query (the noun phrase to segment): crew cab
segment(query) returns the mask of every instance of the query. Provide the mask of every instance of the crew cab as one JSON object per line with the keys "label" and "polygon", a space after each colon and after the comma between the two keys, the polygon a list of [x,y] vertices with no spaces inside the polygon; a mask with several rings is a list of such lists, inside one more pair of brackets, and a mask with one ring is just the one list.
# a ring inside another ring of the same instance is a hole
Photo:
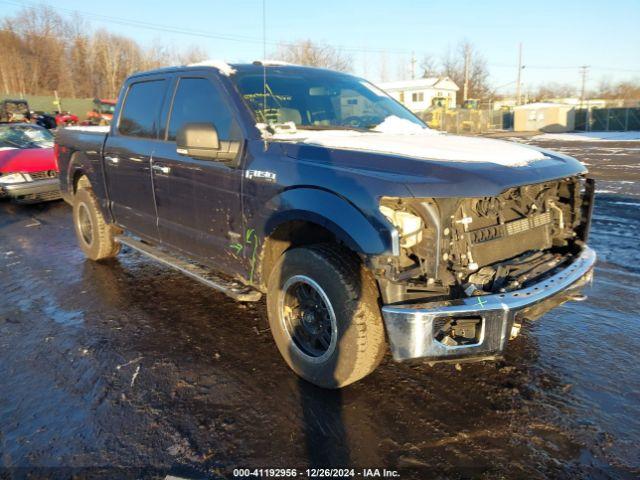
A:
{"label": "crew cab", "polygon": [[46,129],[37,125],[21,123],[0,124],[0,198],[7,197],[22,203],[34,203],[60,199],[60,188],[58,178],[58,171],[53,150],[53,135]]}
{"label": "crew cab", "polygon": [[71,206],[78,243],[88,258],[97,261],[117,255],[123,244],[242,301],[258,301],[264,294],[272,336],[287,364],[300,376],[322,387],[341,388],[373,372],[387,351],[387,339],[395,361],[453,362],[489,360],[499,357],[526,320],[532,320],[567,300],[582,299],[580,288],[591,279],[596,256],[587,243],[595,187],[580,162],[564,155],[509,142],[443,134],[433,131],[400,104],[365,79],[328,70],[270,62],[231,65],[214,60],[189,66],[161,69],[132,75],[122,87],[111,126],[63,129],[56,136],[62,193]]}

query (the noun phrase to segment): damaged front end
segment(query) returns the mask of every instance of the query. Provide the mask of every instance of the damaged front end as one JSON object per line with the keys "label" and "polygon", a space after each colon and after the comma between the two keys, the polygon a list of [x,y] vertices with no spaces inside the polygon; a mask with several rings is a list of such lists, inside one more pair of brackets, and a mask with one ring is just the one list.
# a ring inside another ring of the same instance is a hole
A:
{"label": "damaged front end", "polygon": [[537,184],[510,188],[495,197],[418,199],[382,198],[381,211],[397,229],[397,255],[375,259],[374,266],[383,299],[383,314],[395,359],[426,358],[434,361],[455,359],[478,360],[495,357],[503,350],[506,340],[517,334],[523,319],[534,319],[561,303],[576,297],[576,290],[589,280],[596,254],[586,246],[593,203],[593,180],[579,176]]}

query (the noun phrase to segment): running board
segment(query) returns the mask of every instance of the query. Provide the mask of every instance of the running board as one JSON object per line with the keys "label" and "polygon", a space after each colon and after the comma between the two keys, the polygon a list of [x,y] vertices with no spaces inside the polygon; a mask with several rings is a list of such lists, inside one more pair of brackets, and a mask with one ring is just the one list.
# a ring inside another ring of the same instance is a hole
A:
{"label": "running board", "polygon": [[157,248],[128,236],[119,235],[115,237],[116,241],[133,249],[198,281],[212,288],[221,292],[238,301],[248,302],[252,302],[260,300],[262,293],[251,288],[236,281],[225,279],[212,273],[206,269],[190,262],[173,256]]}

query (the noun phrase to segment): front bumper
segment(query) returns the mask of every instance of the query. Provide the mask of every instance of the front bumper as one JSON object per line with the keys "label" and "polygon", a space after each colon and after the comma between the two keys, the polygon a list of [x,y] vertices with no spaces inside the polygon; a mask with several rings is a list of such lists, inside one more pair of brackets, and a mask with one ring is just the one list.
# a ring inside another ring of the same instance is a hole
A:
{"label": "front bumper", "polygon": [[37,199],[40,197],[46,199],[60,198],[60,184],[58,178],[48,178],[46,179],[42,179],[10,184],[0,184],[0,196],[7,196],[16,199]]}
{"label": "front bumper", "polygon": [[[520,323],[524,319],[534,319],[575,296],[578,289],[591,280],[596,258],[596,252],[586,246],[576,260],[553,275],[529,287],[519,290],[505,293],[471,297],[444,302],[404,305],[388,305],[383,307],[382,311],[394,359],[399,361],[419,358],[434,361],[461,360],[479,360],[495,358],[503,351],[514,323]],[[475,342],[462,345],[445,345],[436,338],[436,326],[446,319],[467,319],[476,317],[480,323],[479,333]]]}

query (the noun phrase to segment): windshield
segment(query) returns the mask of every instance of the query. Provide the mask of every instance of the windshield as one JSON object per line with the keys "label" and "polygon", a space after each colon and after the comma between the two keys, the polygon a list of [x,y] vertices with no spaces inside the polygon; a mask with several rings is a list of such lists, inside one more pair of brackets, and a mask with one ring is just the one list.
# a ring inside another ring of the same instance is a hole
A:
{"label": "windshield", "polygon": [[257,122],[271,125],[292,122],[300,129],[338,129],[343,128],[369,130],[380,124],[388,117],[393,116],[404,119],[423,127],[424,123],[381,90],[364,80],[340,73],[312,70],[305,72],[280,72],[267,72],[266,87],[263,83],[263,74],[259,72],[237,72],[233,77],[242,96],[253,112]]}
{"label": "windshield", "polygon": [[18,148],[22,149],[29,148],[52,148],[54,136],[48,130],[34,125],[0,125],[0,148]]}

